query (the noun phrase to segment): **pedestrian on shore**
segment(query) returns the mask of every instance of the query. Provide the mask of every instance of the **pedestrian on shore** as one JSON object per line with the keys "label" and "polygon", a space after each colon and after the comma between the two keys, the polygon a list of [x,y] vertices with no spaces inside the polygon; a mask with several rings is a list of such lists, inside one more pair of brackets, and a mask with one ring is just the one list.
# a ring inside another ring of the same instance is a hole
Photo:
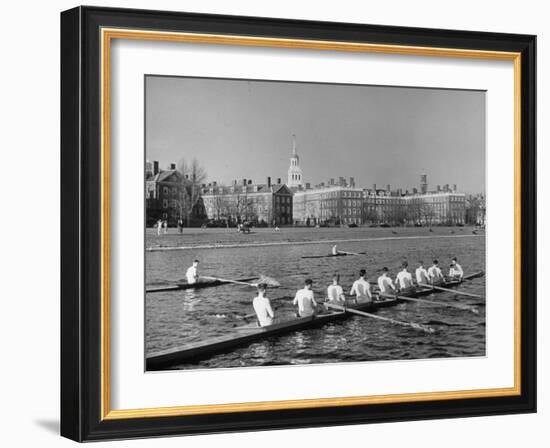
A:
{"label": "pedestrian on shore", "polygon": [[157,235],[161,236],[162,226],[162,220],[159,219],[156,224],[157,230]]}
{"label": "pedestrian on shore", "polygon": [[167,232],[167,226],[168,228],[167,220],[164,220],[163,223],[163,233],[166,234]]}

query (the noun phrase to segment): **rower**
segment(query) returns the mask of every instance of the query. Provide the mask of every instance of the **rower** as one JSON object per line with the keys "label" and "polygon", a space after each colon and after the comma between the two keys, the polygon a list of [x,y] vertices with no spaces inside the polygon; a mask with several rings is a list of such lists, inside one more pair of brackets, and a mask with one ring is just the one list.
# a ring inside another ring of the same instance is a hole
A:
{"label": "rower", "polygon": [[389,294],[392,292],[396,292],[396,289],[391,279],[388,275],[388,268],[383,266],[382,270],[382,274],[378,279],[378,285],[380,290],[380,294]]}
{"label": "rower", "polygon": [[192,266],[187,269],[186,273],[187,283],[190,284],[195,284],[198,280],[199,279],[198,270],[199,260],[195,259],[193,262]]}
{"label": "rower", "polygon": [[440,283],[444,281],[444,277],[442,272],[438,264],[439,264],[437,259],[435,259],[434,261],[433,259],[433,264],[428,270],[428,274],[430,278],[430,282],[433,284]]}
{"label": "rower", "polygon": [[464,274],[462,268],[459,263],[458,265],[457,258],[453,257],[451,261],[450,269],[449,272],[449,276],[451,279],[458,280],[462,280]]}
{"label": "rower", "polygon": [[316,314],[316,310],[317,304],[314,298],[314,294],[312,290],[312,283],[313,283],[311,279],[306,279],[303,289],[298,290],[293,301],[293,305],[298,305],[297,317],[304,317],[311,316]]}
{"label": "rower", "polygon": [[340,304],[344,304],[346,300],[343,289],[339,284],[339,275],[335,274],[332,279],[332,284],[328,286],[327,291],[327,298],[328,302],[333,303]]}
{"label": "rower", "polygon": [[332,248],[332,255],[335,256],[339,254],[337,247],[337,245],[334,245]]}
{"label": "rower", "polygon": [[274,317],[274,313],[269,300],[265,295],[268,286],[264,283],[257,285],[258,294],[253,300],[253,307],[257,317],[258,325],[262,327],[268,326],[273,324]]}
{"label": "rower", "polygon": [[350,295],[355,295],[355,303],[362,302],[372,302],[372,295],[370,290],[370,286],[369,282],[365,279],[366,273],[366,269],[361,269],[359,273],[360,276],[359,279],[354,282],[350,291]]}
{"label": "rower", "polygon": [[408,291],[414,288],[414,285],[412,275],[408,271],[408,262],[403,260],[402,265],[402,270],[397,274],[395,283],[398,288],[400,292]]}
{"label": "rower", "polygon": [[415,272],[416,280],[417,284],[426,284],[430,283],[430,277],[427,270],[424,268],[424,264],[423,261],[419,261],[419,265]]}

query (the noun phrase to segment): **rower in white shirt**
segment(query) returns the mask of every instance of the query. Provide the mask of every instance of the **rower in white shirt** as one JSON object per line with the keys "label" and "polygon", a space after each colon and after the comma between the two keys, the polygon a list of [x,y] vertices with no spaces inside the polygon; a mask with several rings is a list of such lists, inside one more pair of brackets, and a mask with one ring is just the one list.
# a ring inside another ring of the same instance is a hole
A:
{"label": "rower in white shirt", "polygon": [[333,246],[331,251],[333,256],[335,256],[339,254],[337,247],[337,245],[335,245]]}
{"label": "rower in white shirt", "polygon": [[415,272],[416,280],[417,284],[427,284],[431,282],[428,272],[424,267],[424,265],[423,261],[419,261],[419,265]]}
{"label": "rower in white shirt", "polygon": [[430,278],[430,282],[434,284],[440,283],[444,281],[444,277],[442,272],[438,264],[438,260],[433,260],[433,264],[428,270],[428,274]]}
{"label": "rower in white shirt", "polygon": [[402,265],[402,270],[397,274],[395,283],[401,292],[412,289],[414,287],[413,278],[410,272],[408,272],[408,262],[403,260]]}
{"label": "rower in white shirt", "polygon": [[199,260],[195,259],[193,262],[192,266],[188,268],[186,272],[186,276],[188,284],[195,284],[198,280],[199,279],[198,270]]}
{"label": "rower in white shirt", "polygon": [[300,290],[298,290],[293,301],[293,305],[297,305],[298,309],[297,313],[298,317],[305,317],[314,315],[316,312],[317,303],[316,303],[312,289],[312,280],[306,278],[304,288]]}
{"label": "rower in white shirt", "polygon": [[458,264],[457,259],[456,257],[452,257],[449,273],[449,277],[452,279],[458,280],[462,280],[464,274],[463,271],[462,267]]}
{"label": "rower in white shirt", "polygon": [[253,307],[257,317],[258,323],[260,327],[264,327],[273,324],[274,317],[274,313],[271,306],[270,301],[265,295],[266,294],[267,284],[259,284],[257,288],[258,290],[258,294],[253,300]]}
{"label": "rower in white shirt", "polygon": [[378,284],[380,291],[381,294],[386,294],[395,293],[396,289],[391,279],[388,275],[388,268],[383,266],[382,270],[382,274],[378,279]]}
{"label": "rower in white shirt", "polygon": [[370,286],[369,282],[365,279],[366,273],[366,269],[360,269],[360,275],[359,279],[354,282],[350,291],[350,295],[355,295],[355,299],[356,303],[363,302],[368,302],[372,301],[372,295],[370,291]]}
{"label": "rower in white shirt", "polygon": [[333,303],[340,304],[344,304],[346,299],[343,290],[342,286],[340,286],[339,281],[339,275],[335,274],[332,280],[332,284],[328,286],[327,291],[327,298],[328,302]]}

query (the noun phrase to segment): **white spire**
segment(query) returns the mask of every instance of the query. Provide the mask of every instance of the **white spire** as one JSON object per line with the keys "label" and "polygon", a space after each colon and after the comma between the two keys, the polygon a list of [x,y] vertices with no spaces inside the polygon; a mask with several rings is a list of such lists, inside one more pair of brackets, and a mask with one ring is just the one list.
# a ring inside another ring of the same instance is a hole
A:
{"label": "white spire", "polygon": [[294,133],[292,136],[292,155],[290,159],[290,166],[288,172],[288,181],[287,185],[290,187],[297,187],[303,185],[302,172],[300,165],[300,162],[296,147],[296,137]]}

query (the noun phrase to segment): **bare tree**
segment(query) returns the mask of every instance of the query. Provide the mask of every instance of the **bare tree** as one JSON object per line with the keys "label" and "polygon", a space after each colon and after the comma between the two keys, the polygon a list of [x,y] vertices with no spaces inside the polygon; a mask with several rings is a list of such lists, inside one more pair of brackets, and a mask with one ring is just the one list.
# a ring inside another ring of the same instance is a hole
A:
{"label": "bare tree", "polygon": [[432,205],[427,203],[423,203],[421,207],[421,212],[422,218],[425,224],[429,226],[432,226],[432,224],[435,218],[435,211]]}
{"label": "bare tree", "polygon": [[191,163],[187,163],[185,159],[181,158],[178,163],[178,171],[182,174],[183,190],[184,190],[183,199],[180,208],[182,215],[185,219],[187,225],[190,225],[193,209],[201,197],[201,186],[205,181],[207,177],[206,171],[200,164],[196,158],[192,159]]}

